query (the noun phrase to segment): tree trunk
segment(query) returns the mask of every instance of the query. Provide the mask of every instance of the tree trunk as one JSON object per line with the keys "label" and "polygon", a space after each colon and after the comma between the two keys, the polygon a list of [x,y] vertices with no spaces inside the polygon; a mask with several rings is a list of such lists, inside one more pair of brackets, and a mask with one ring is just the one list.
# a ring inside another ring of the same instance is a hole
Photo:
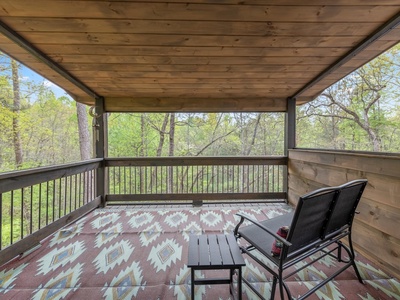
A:
{"label": "tree trunk", "polygon": [[376,152],[380,152],[382,149],[381,141],[378,134],[376,134],[374,130],[369,126],[367,128],[367,132],[373,144],[373,151]]}
{"label": "tree trunk", "polygon": [[11,60],[12,71],[13,93],[13,139],[15,158],[15,163],[17,169],[21,168],[23,163],[23,153],[22,149],[20,132],[19,121],[19,117],[21,106],[20,90],[19,79],[19,68],[18,64],[15,60]]}
{"label": "tree trunk", "polygon": [[175,113],[171,113],[170,118],[170,127],[169,144],[169,156],[174,156],[174,147],[175,129]]}
{"label": "tree trunk", "polygon": [[[15,60],[11,59],[11,69],[12,73],[13,93],[13,139],[15,158],[16,169],[21,169],[23,162],[23,154],[21,142],[20,129],[19,122],[19,118],[21,107],[21,100],[19,80],[19,65]],[[30,205],[26,203],[25,197],[22,197],[21,202],[22,217],[24,220],[24,224],[25,230],[22,230],[24,236],[32,233],[30,229],[31,214],[29,209]]]}
{"label": "tree trunk", "polygon": [[[139,150],[139,156],[144,157],[145,152],[144,150],[146,145],[145,132],[145,117],[143,113],[141,115],[141,144],[142,144]],[[146,167],[139,167],[139,179],[140,177],[139,187],[140,193],[143,194],[144,192],[145,180],[147,180],[144,176],[144,168]]]}
{"label": "tree trunk", "polygon": [[[95,151],[91,146],[87,114],[85,105],[78,102],[76,102],[77,113],[78,125],[78,129],[80,150],[81,160],[86,160],[91,159]],[[84,178],[84,185],[85,189],[84,196],[84,204],[93,199],[90,199],[93,192],[93,188],[91,184],[92,180],[92,175],[88,174]]]}
{"label": "tree trunk", "polygon": [[[164,118],[162,126],[160,130],[159,131],[160,136],[159,143],[157,149],[156,156],[159,157],[161,156],[164,143],[165,139],[165,133],[169,118],[169,113],[164,114]],[[154,182],[156,182],[157,175],[158,171],[157,166],[153,171],[152,173],[150,185],[150,189],[152,192]],[[156,189],[157,191],[157,187],[156,185]]]}
{"label": "tree trunk", "polygon": [[86,111],[86,107],[83,103],[76,102],[78,125],[79,138],[80,150],[81,160],[87,160],[92,158],[93,154],[91,150],[92,148],[91,146],[89,130],[87,113]]}
{"label": "tree trunk", "polygon": [[[174,152],[175,132],[175,113],[171,113],[170,116],[170,122],[169,141],[169,156],[174,156]],[[169,193],[172,193],[173,189],[173,171],[172,167],[169,167],[168,174],[168,189],[167,189]]]}
{"label": "tree trunk", "polygon": [[160,157],[162,153],[162,149],[164,144],[165,137],[165,133],[168,122],[169,117],[169,113],[166,113],[164,119],[161,129],[159,133],[160,133],[160,138],[157,150],[157,157]]}
{"label": "tree trunk", "polygon": [[254,146],[257,134],[257,132],[259,125],[261,117],[261,113],[258,113],[256,120],[256,124],[255,125],[251,142],[246,152],[246,156],[249,156],[253,147]]}

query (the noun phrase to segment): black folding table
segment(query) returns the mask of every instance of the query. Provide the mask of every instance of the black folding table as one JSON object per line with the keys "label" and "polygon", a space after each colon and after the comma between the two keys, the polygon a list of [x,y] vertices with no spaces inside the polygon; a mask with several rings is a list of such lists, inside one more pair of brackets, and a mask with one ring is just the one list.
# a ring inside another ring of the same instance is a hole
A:
{"label": "black folding table", "polygon": [[[191,299],[194,299],[194,285],[219,284],[230,284],[230,293],[234,296],[233,276],[236,269],[238,274],[237,283],[237,293],[238,299],[242,299],[242,272],[241,267],[246,265],[240,251],[240,249],[233,234],[226,235],[222,234],[211,234],[207,235],[192,235],[189,239],[188,266],[191,270]],[[222,269],[229,270],[229,278],[225,278],[195,279],[195,270],[220,270]]]}

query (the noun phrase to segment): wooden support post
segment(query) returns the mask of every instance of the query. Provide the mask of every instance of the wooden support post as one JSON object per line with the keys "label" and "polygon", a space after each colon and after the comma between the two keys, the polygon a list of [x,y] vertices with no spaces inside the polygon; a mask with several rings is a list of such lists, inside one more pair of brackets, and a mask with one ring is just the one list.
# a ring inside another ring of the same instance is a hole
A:
{"label": "wooden support post", "polygon": [[[294,98],[288,98],[287,101],[287,109],[285,117],[285,156],[289,157],[287,156],[290,154],[288,153],[290,149],[294,149],[296,146],[296,99]],[[286,193],[288,199],[288,166],[286,166],[286,169],[284,183],[284,190]]]}
{"label": "wooden support post", "polygon": [[[95,112],[98,116],[95,121],[94,126],[94,132],[93,130],[95,145],[95,157],[104,159],[107,155],[107,116],[104,109],[104,97],[97,97],[95,104]],[[96,196],[101,196],[101,206],[103,207],[106,205],[105,200],[106,200],[105,196],[107,191],[106,179],[105,166],[104,160],[101,165],[97,171],[96,184]]]}
{"label": "wooden support post", "polygon": [[287,151],[290,149],[294,149],[296,145],[296,99],[294,98],[288,98],[287,105],[287,110],[285,122],[285,136],[285,153],[286,157],[288,155]]}

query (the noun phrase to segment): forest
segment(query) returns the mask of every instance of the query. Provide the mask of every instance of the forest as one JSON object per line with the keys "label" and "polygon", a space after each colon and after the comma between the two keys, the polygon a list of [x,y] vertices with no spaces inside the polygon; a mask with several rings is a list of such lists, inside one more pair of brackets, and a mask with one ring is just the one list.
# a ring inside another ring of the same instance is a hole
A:
{"label": "forest", "polygon": [[297,113],[297,147],[380,152],[399,153],[400,142],[400,43],[396,46],[344,78],[334,85],[327,89],[315,100],[298,108]]}
{"label": "forest", "polygon": [[[326,90],[315,100],[297,108],[296,141],[297,147],[398,153],[400,147],[400,46],[399,44]],[[284,113],[129,113],[121,114],[113,113],[108,115],[109,137],[108,135],[109,157],[194,156],[259,156],[284,154]],[[23,169],[60,164],[92,158],[92,119],[88,113],[89,108],[72,100],[68,95],[57,96],[44,79],[40,82],[24,77],[23,66],[1,53],[0,63],[0,173]]]}

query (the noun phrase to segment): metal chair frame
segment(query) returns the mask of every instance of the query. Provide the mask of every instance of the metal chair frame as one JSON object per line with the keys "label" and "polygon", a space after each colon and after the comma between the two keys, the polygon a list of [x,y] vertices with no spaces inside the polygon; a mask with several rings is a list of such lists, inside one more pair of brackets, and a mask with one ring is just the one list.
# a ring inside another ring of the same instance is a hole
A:
{"label": "metal chair frame", "polygon": [[[363,282],[354,260],[355,256],[351,235],[352,225],[357,206],[367,183],[365,179],[352,181],[337,187],[322,188],[300,197],[298,204],[294,212],[268,220],[259,222],[243,214],[237,214],[241,218],[234,231],[237,240],[244,239],[250,246],[240,246],[241,250],[252,258],[272,275],[272,286],[270,299],[274,299],[277,285],[278,283],[280,299],[284,299],[284,290],[289,299],[293,299],[291,293],[285,282],[286,279],[328,255],[344,263],[339,269],[297,299],[305,299],[345,270],[352,266],[360,283]],[[285,274],[286,270],[290,267],[318,252],[322,255],[312,260],[296,271]],[[274,257],[270,252],[273,239],[279,240],[283,245],[280,257]],[[275,233],[280,226],[289,224],[290,228],[287,238],[284,239]],[[274,269],[268,266],[252,253],[256,250],[274,263]],[[242,278],[243,282],[262,299],[266,299],[252,285],[248,280]],[[348,259],[343,259],[343,250],[347,253]],[[241,226],[246,219],[251,225]],[[340,240],[347,238],[348,246]],[[309,223],[306,218],[312,219]]]}

